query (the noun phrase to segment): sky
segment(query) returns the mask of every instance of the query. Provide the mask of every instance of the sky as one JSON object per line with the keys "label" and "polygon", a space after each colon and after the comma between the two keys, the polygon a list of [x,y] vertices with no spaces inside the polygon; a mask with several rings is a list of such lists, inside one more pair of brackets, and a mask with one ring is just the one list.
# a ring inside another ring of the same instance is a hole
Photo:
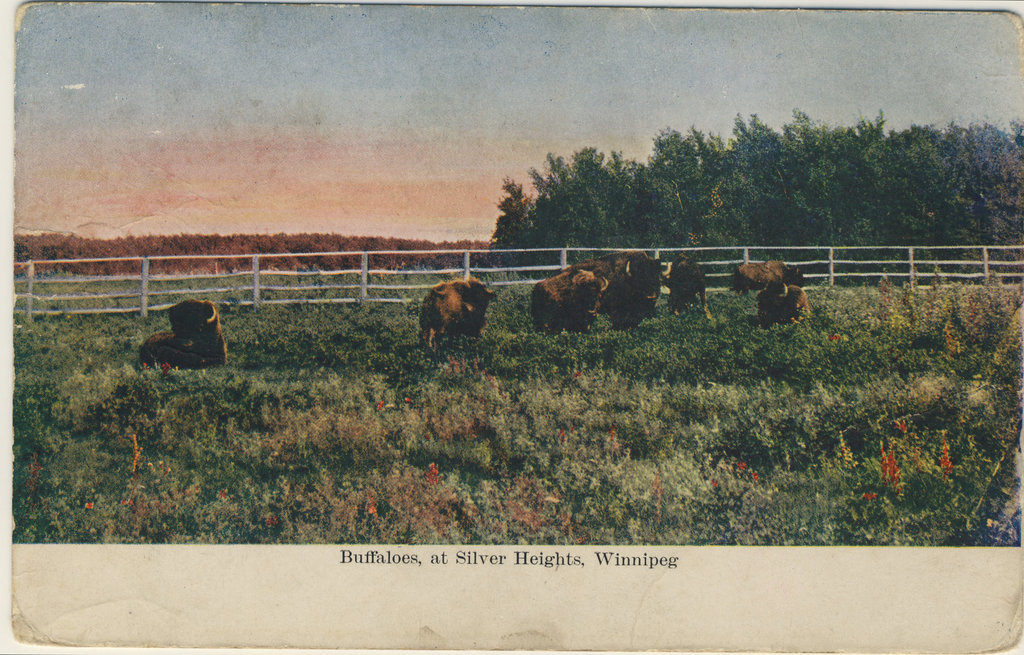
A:
{"label": "sky", "polygon": [[828,125],[851,125],[884,112],[887,128],[987,121],[1005,128],[1024,117],[1024,85],[1015,19],[1008,14],[974,12],[678,9],[663,8],[332,5],[56,3],[26,6],[16,33],[15,106],[15,232],[57,231],[104,238],[139,234],[321,232],[450,240],[490,238],[505,177],[529,185],[529,169],[543,167],[547,153],[567,156],[587,146],[646,162],[655,136],[666,128],[730,135],[736,118],[755,115],[778,130],[799,110]]}

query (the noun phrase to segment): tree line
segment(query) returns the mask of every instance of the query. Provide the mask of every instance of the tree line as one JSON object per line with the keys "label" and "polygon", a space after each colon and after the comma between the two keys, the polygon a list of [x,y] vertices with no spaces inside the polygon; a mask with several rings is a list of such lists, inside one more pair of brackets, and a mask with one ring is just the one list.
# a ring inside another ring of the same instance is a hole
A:
{"label": "tree line", "polygon": [[883,114],[850,127],[831,127],[795,110],[793,120],[777,132],[754,115],[747,120],[737,116],[730,139],[692,129],[686,134],[667,128],[657,135],[647,162],[636,162],[614,152],[608,156],[591,147],[579,150],[569,158],[549,154],[542,170],[531,169],[532,194],[515,180],[506,178],[491,244],[494,248],[573,246],[620,247],[751,245],[782,246],[817,245],[1020,244],[1024,229],[1024,126],[1012,123],[1012,134],[989,124],[922,126],[886,131]]}
{"label": "tree line", "polygon": [[[487,242],[468,240],[435,242],[430,240],[366,236],[351,236],[329,233],[219,234],[189,234],[132,236],[110,239],[97,239],[57,233],[39,234],[14,234],[14,261],[159,256],[261,254],[286,253],[486,249]],[[359,266],[359,255],[319,255],[302,257],[270,259],[263,265],[283,270],[309,269],[316,270],[330,270]],[[159,261],[156,273],[246,270],[252,263],[244,259],[207,260],[177,259]],[[451,255],[402,254],[398,255],[374,255],[368,263],[372,266],[433,268],[460,265],[461,259]],[[99,275],[139,273],[138,262],[111,261],[60,265],[47,268],[52,272]]]}

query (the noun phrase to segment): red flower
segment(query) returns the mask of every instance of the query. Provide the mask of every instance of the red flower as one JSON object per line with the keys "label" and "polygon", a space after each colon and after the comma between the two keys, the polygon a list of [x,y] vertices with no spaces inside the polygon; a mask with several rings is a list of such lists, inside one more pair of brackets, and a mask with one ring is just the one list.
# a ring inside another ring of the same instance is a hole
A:
{"label": "red flower", "polygon": [[573,376],[575,378],[577,378],[581,376],[581,372],[580,371],[576,371]]}
{"label": "red flower", "polygon": [[405,397],[404,400],[405,403],[408,404],[412,402],[411,398],[409,397]]}
{"label": "red flower", "polygon": [[427,483],[431,486],[437,485],[439,481],[439,474],[438,469],[435,463],[431,463],[428,468],[426,475]]}
{"label": "red flower", "polygon": [[940,460],[940,466],[943,472],[944,479],[948,480],[953,471],[954,464],[949,457],[949,447],[944,438],[943,441],[943,445],[942,454]]}
{"label": "red flower", "polygon": [[908,427],[905,419],[901,419],[894,422],[894,427],[906,435]]}
{"label": "red flower", "polygon": [[561,443],[565,443],[566,439],[566,434],[564,428],[560,428],[558,433],[558,437],[560,438]]}
{"label": "red flower", "polygon": [[866,500],[873,500],[877,498],[877,493],[869,492],[868,493],[864,493],[863,498]]}
{"label": "red flower", "polygon": [[718,481],[713,479],[711,482],[712,486],[716,488],[720,485],[719,484]]}
{"label": "red flower", "polygon": [[221,499],[227,499],[227,489],[223,489],[218,493],[218,497]]}
{"label": "red flower", "polygon": [[832,334],[828,336],[828,337],[830,341],[836,341],[841,339],[841,336],[837,334]]}
{"label": "red flower", "polygon": [[380,401],[379,401],[376,407],[377,411],[379,411],[383,408],[384,404],[384,401],[382,400]]}
{"label": "red flower", "polygon": [[747,469],[747,465],[745,462],[742,461],[737,463],[737,468],[742,471]]}
{"label": "red flower", "polygon": [[752,477],[755,482],[758,481],[758,475],[757,473],[752,471],[751,473]]}
{"label": "red flower", "polygon": [[273,515],[266,517],[265,524],[267,527],[273,527],[278,525],[279,521],[277,517]]}
{"label": "red flower", "polygon": [[94,505],[94,503],[90,501],[85,503],[85,509],[93,509]]}

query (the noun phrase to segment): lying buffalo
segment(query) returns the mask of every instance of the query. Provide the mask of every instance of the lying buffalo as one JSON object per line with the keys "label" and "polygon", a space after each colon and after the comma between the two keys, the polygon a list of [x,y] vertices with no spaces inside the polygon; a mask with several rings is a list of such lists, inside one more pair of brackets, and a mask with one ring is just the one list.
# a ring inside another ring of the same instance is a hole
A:
{"label": "lying buffalo", "polygon": [[171,332],[159,332],[149,337],[140,348],[140,361],[145,366],[159,367],[164,365],[184,369],[200,369],[225,364],[227,351],[216,308],[212,302],[205,300],[186,300],[169,308],[168,313],[171,325]]}
{"label": "lying buffalo", "polygon": [[681,253],[670,264],[667,273],[662,276],[662,282],[669,290],[669,307],[674,314],[678,315],[683,308],[699,301],[706,316],[710,317],[706,295],[706,286],[704,274],[700,267],[689,259],[685,254]]}
{"label": "lying buffalo", "polygon": [[762,290],[770,281],[781,281],[788,285],[803,286],[804,278],[799,268],[790,266],[779,260],[772,260],[761,263],[747,263],[739,266],[733,274],[733,290],[738,294],[744,294],[751,290]]}
{"label": "lying buffalo", "polygon": [[765,289],[758,293],[757,298],[758,307],[757,314],[759,323],[762,328],[766,328],[776,324],[787,324],[799,321],[802,317],[810,312],[810,306],[805,292],[800,287],[793,285],[788,285],[778,280],[773,280],[766,285]]}
{"label": "lying buffalo", "polygon": [[557,333],[563,330],[570,332],[588,332],[597,312],[600,296],[609,286],[609,281],[589,270],[578,270],[568,269],[555,276],[541,281],[534,285],[531,301],[531,311],[535,329],[542,332]]}
{"label": "lying buffalo", "polygon": [[661,284],[661,268],[658,262],[642,252],[632,251],[611,254],[595,259],[585,260],[571,266],[568,271],[590,271],[609,282],[607,287],[601,294],[598,311],[608,315],[613,327],[619,329],[634,327],[643,319],[653,316]]}
{"label": "lying buffalo", "polygon": [[430,348],[436,349],[438,337],[459,335],[479,337],[486,325],[485,312],[495,293],[474,277],[466,280],[457,280],[437,284],[428,293],[423,303],[420,316],[421,338]]}

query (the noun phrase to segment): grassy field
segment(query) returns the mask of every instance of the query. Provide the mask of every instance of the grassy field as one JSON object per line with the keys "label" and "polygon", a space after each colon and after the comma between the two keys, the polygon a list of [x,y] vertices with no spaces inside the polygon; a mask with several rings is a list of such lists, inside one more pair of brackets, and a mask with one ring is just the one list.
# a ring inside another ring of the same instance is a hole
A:
{"label": "grassy field", "polygon": [[165,311],[143,319],[132,315],[15,317],[14,506],[15,542],[300,543],[795,544],[1001,545],[1019,544],[1017,441],[1019,430],[1020,341],[1014,316],[1020,301],[1019,289],[953,285],[913,290],[887,285],[808,291],[815,313],[798,324],[762,330],[754,325],[755,297],[713,293],[710,321],[699,312],[672,317],[661,300],[657,317],[628,332],[613,331],[601,317],[590,334],[546,336],[531,330],[527,287],[501,287],[488,313],[490,325],[481,340],[456,340],[434,353],[418,344],[418,304],[221,307],[229,365],[205,371],[143,370],[137,364],[137,348],[151,332],[168,329]]}

